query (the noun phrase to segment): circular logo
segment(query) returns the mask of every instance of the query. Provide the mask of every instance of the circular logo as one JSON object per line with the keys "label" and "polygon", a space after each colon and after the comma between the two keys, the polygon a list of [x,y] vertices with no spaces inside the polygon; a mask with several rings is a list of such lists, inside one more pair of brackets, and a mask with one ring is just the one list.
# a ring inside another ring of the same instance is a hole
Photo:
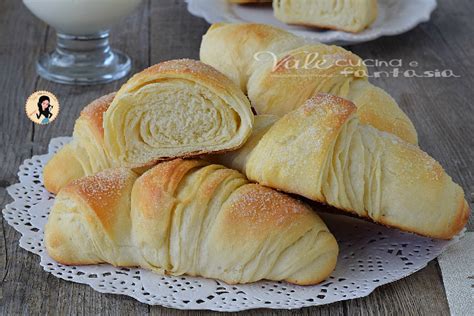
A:
{"label": "circular logo", "polygon": [[48,91],[37,91],[30,95],[26,102],[25,108],[26,114],[31,121],[37,124],[44,125],[48,124],[55,120],[59,113],[60,107],[59,102],[56,96],[52,93]]}

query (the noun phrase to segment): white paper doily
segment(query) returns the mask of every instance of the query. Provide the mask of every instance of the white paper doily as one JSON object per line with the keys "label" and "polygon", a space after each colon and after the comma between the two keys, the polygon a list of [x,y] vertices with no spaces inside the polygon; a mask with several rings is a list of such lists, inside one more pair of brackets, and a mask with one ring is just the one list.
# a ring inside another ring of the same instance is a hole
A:
{"label": "white paper doily", "polygon": [[376,21],[367,29],[357,34],[339,31],[321,30],[297,26],[291,26],[279,21],[274,17],[271,5],[269,6],[252,6],[231,4],[225,0],[185,0],[188,4],[188,11],[192,14],[203,18],[209,23],[226,22],[243,23],[247,23],[251,22],[269,24],[285,29],[295,34],[310,40],[326,43],[339,44],[339,45],[360,43],[370,41],[383,36],[396,35],[404,33],[412,29],[420,23],[428,21],[437,4],[436,0],[378,0],[378,16]]}
{"label": "white paper doily", "polygon": [[436,257],[449,245],[458,241],[459,237],[449,241],[434,240],[387,228],[358,219],[340,215],[322,214],[323,218],[339,242],[340,253],[336,269],[329,279],[316,286],[298,286],[280,282],[262,282],[246,285],[230,285],[215,280],[185,276],[179,277],[163,276],[138,268],[117,268],[110,265],[80,266],[65,266],[57,263],[48,256],[43,245],[43,230],[50,208],[54,201],[54,196],[46,191],[42,183],[42,172],[44,165],[58,149],[72,138],[66,137],[51,139],[48,154],[33,157],[24,161],[18,172],[20,182],[7,188],[14,201],[6,206],[2,213],[8,223],[21,233],[20,246],[25,249],[40,256],[40,263],[44,270],[59,278],[89,285],[99,292],[129,295],[143,303],[181,309],[204,309],[222,311],[234,311],[258,308],[273,308],[290,309],[331,303],[337,301],[363,297],[371,293],[378,286],[398,280],[419,270]]}

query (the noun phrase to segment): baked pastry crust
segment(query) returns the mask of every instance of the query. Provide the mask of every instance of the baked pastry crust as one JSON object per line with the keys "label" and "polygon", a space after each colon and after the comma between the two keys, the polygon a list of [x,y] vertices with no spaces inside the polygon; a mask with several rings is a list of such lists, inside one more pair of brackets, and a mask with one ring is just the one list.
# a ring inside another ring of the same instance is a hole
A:
{"label": "baked pastry crust", "polygon": [[60,191],[55,201],[45,229],[45,243],[49,256],[63,264],[95,264],[105,262],[118,266],[140,266],[161,273],[176,275],[186,274],[219,279],[231,284],[254,282],[263,279],[278,281],[282,280],[301,285],[316,284],[328,277],[335,267],[338,253],[337,242],[318,215],[304,203],[269,188],[251,183],[239,172],[217,165],[211,165],[202,161],[178,159],[161,163],[139,177],[127,168],[110,169],[72,182]]}
{"label": "baked pastry crust", "polygon": [[369,124],[379,129],[396,135],[413,144],[417,144],[417,133],[411,121],[389,94],[369,82],[367,77],[368,71],[360,57],[340,47],[321,44],[308,44],[302,39],[288,32],[268,25],[258,24],[230,24],[218,23],[210,27],[201,44],[200,57],[202,61],[211,65],[226,75],[241,87],[248,95],[252,105],[258,114],[268,114],[281,116],[297,108],[306,100],[320,93],[328,93],[349,99],[356,105],[358,115],[362,123]]}
{"label": "baked pastry crust", "polygon": [[302,106],[279,119],[272,125],[271,119],[265,117],[262,124],[258,116],[256,120],[256,134],[250,138],[248,145],[233,153],[213,157],[214,161],[243,171],[249,179],[258,183],[290,193],[298,194],[315,201],[321,202],[388,226],[430,237],[445,239],[450,239],[466,225],[470,211],[461,187],[452,181],[440,164],[417,146],[410,144],[391,134],[380,131],[371,126],[362,124],[356,114],[357,108],[352,102],[332,95],[321,94],[306,101]]}
{"label": "baked pastry crust", "polygon": [[59,150],[45,166],[43,172],[44,185],[49,192],[56,193],[63,187],[73,180],[80,178],[86,175],[91,175],[97,172],[112,167],[107,153],[104,148],[103,113],[107,110],[116,93],[111,93],[95,100],[86,106],[81,112],[79,117],[75,123],[72,141]]}
{"label": "baked pastry crust", "polygon": [[228,151],[240,147],[247,139],[251,133],[253,125],[253,115],[248,99],[234,83],[214,68],[198,61],[186,59],[163,62],[153,66],[133,76],[117,93],[111,105],[104,115],[104,135],[106,148],[115,166],[139,167],[160,161],[178,157],[190,157],[205,153]]}
{"label": "baked pastry crust", "polygon": [[75,124],[72,142],[63,147],[46,165],[44,171],[44,182],[48,191],[56,193],[72,180],[96,173],[107,168],[127,166],[140,174],[158,162],[179,157],[193,157],[205,153],[229,151],[242,145],[251,134],[254,117],[248,99],[236,85],[212,67],[193,60],[173,60],[155,65],[135,75],[117,92],[100,98],[85,107]]}
{"label": "baked pastry crust", "polygon": [[376,20],[378,11],[377,0],[338,1],[336,0],[304,0],[300,1],[282,0],[275,0],[273,3],[275,17],[281,21],[290,24],[344,31],[355,33],[359,33],[371,25]]}

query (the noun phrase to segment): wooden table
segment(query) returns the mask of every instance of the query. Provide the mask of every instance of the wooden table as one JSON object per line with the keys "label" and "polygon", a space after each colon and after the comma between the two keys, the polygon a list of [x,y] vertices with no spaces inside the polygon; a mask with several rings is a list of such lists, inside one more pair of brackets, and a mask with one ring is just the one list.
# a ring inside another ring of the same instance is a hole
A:
{"label": "wooden table", "polygon": [[[474,44],[472,40],[474,4],[472,0],[439,1],[439,7],[430,21],[403,35],[382,38],[372,42],[348,47],[362,57],[384,60],[402,59],[406,70],[410,61],[418,61],[417,71],[450,69],[461,78],[402,78],[385,77],[373,80],[392,94],[417,127],[422,148],[442,163],[451,176],[463,187],[472,208],[474,185],[474,86],[473,73]],[[110,84],[84,87],[59,85],[39,78],[35,72],[35,63],[41,53],[52,49],[55,41],[54,31],[31,15],[19,0],[1,0],[0,5],[0,94],[2,98],[0,172],[0,203],[2,207],[11,200],[5,188],[17,181],[17,170],[21,162],[35,154],[46,153],[50,138],[71,134],[74,121],[85,104],[104,94],[118,89],[124,80]],[[155,306],[147,306],[127,297],[98,293],[88,286],[59,280],[41,269],[38,257],[20,248],[18,244],[19,234],[3,221],[0,232],[0,259],[2,286],[0,307],[2,315],[21,314],[125,314],[167,314],[174,315],[187,313]],[[112,32],[113,45],[129,54],[133,59],[134,72],[161,61],[182,57],[197,58],[201,37],[209,27],[205,21],[189,14],[182,0],[148,0],[129,18]],[[435,260],[422,270],[400,281],[379,288],[367,298],[341,302],[325,306],[292,311],[259,310],[250,313],[284,315],[299,314],[449,314],[449,309],[438,264]],[[62,108],[59,118],[49,126],[36,126],[24,114],[25,99],[34,91],[41,89],[52,91],[59,97]],[[374,67],[373,71],[388,70],[384,67]],[[472,217],[468,229],[474,229]]]}

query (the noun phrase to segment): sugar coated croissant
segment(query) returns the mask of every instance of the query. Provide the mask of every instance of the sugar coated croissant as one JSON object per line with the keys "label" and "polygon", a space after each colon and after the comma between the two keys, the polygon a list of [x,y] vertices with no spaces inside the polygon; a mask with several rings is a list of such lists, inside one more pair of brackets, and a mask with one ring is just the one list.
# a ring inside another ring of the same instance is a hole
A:
{"label": "sugar coated croissant", "polygon": [[263,279],[282,280],[301,285],[318,283],[327,277],[335,267],[338,251],[336,240],[316,213],[303,203],[275,190],[251,183],[239,172],[217,165],[211,165],[202,161],[178,159],[158,164],[139,177],[129,169],[123,168],[110,169],[72,182],[60,191],[55,201],[45,229],[45,243],[49,255],[60,263],[78,265],[102,263],[106,262],[118,266],[139,266],[172,275],[185,274],[220,279],[229,283],[247,283]]}
{"label": "sugar coated croissant", "polygon": [[191,60],[173,60],[153,66],[134,76],[115,94],[107,95],[93,102],[84,109],[75,124],[72,142],[63,147],[47,164],[44,170],[44,186],[51,192],[56,193],[70,181],[112,167],[129,167],[140,173],[159,161],[179,157],[188,157],[205,153],[226,151],[241,146],[251,133],[254,119],[248,99],[233,82],[211,67],[200,62]]}
{"label": "sugar coated croissant", "polygon": [[44,184],[47,190],[51,192],[56,193],[71,181],[82,177],[86,175],[91,175],[97,172],[111,167],[110,159],[105,149],[103,123],[103,113],[107,110],[116,93],[111,93],[92,102],[84,108],[75,123],[72,141],[59,150],[46,165],[43,172]]}
{"label": "sugar coated croissant", "polygon": [[243,171],[249,179],[264,185],[287,192],[301,195],[313,200],[325,203],[346,211],[382,224],[431,237],[449,239],[459,232],[467,222],[470,211],[461,187],[453,182],[443,169],[440,164],[418,147],[407,142],[394,135],[376,129],[369,125],[362,124],[356,114],[356,108],[350,101],[331,95],[321,94],[308,100],[299,108],[280,118],[269,116],[257,117],[256,131],[244,147],[238,151],[214,157],[218,162]]}
{"label": "sugar coated croissant", "polygon": [[350,100],[357,106],[357,114],[362,123],[367,123],[383,131],[390,132],[411,143],[417,144],[417,134],[413,124],[389,94],[369,82],[367,78],[368,71],[362,59],[354,54],[340,47],[321,44],[308,44],[303,39],[283,30],[268,25],[258,24],[220,24],[213,24],[203,38],[200,53],[201,60],[219,70],[233,80],[247,93],[252,104],[258,114],[269,114],[281,116],[297,108],[307,99],[319,93],[330,93]]}

